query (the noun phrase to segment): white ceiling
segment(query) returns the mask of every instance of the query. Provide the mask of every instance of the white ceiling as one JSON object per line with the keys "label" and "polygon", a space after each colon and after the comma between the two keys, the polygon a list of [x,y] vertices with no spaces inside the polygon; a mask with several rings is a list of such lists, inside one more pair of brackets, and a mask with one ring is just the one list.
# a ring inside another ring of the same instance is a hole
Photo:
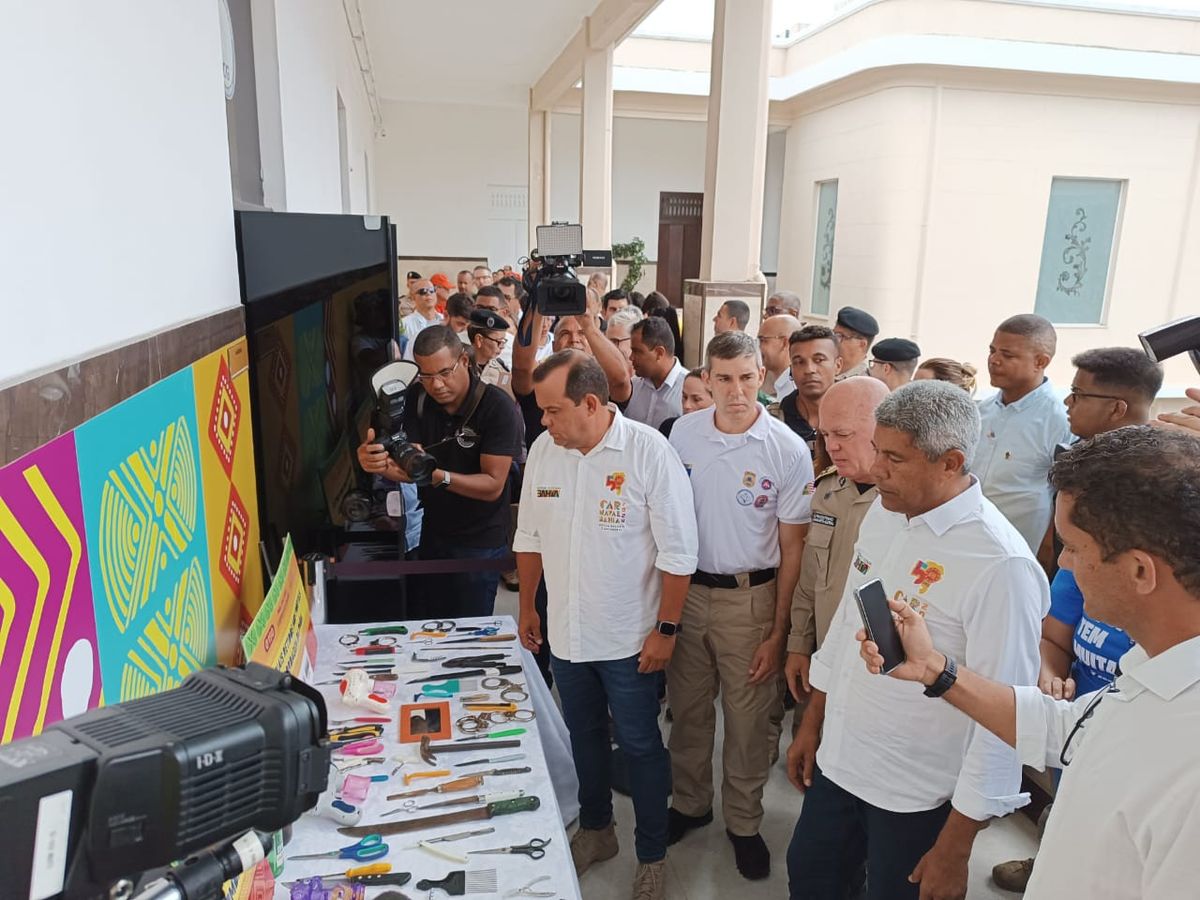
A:
{"label": "white ceiling", "polygon": [[600,0],[359,0],[379,95],[385,100],[413,100],[444,103],[526,104],[530,87],[563,49]]}

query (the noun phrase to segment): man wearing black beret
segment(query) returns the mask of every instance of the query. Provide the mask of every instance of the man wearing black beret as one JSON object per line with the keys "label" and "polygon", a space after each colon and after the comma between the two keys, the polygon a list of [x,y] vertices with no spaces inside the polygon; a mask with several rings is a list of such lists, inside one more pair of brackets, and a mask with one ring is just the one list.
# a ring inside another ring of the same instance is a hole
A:
{"label": "man wearing black beret", "polygon": [[838,339],[843,366],[837,380],[868,374],[867,355],[872,343],[879,332],[879,326],[874,317],[862,310],[852,307],[844,307],[839,310],[833,330]]}
{"label": "man wearing black beret", "polygon": [[484,384],[492,384],[502,389],[515,402],[511,384],[511,372],[500,357],[507,344],[509,336],[507,320],[493,309],[477,307],[470,312],[467,335],[474,352],[475,366]]}
{"label": "man wearing black beret", "polygon": [[901,338],[890,338],[878,342],[873,349],[872,358],[868,364],[869,374],[883,382],[893,391],[912,380],[920,358],[920,349],[915,342]]}

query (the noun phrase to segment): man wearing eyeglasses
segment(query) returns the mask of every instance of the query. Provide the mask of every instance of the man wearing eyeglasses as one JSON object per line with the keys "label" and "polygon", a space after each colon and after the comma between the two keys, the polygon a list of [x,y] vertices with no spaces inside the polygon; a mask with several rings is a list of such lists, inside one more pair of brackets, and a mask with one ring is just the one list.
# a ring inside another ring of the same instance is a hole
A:
{"label": "man wearing eyeglasses", "polygon": [[879,332],[879,326],[875,318],[865,311],[852,307],[843,307],[838,312],[835,323],[832,329],[837,337],[843,362],[842,372],[838,375],[838,380],[868,374],[868,353],[875,338]]}
{"label": "man wearing eyeglasses", "polygon": [[[1085,601],[1072,571],[1060,567],[1051,580],[1051,609],[1042,624],[1040,688],[1052,698],[1070,700],[1111,685],[1119,672],[1119,660],[1133,645],[1132,639],[1119,627],[1093,618],[1085,612]],[[1116,347],[1087,350],[1071,359],[1076,371],[1072,385],[1064,401],[1072,433],[1085,440],[1119,428],[1148,423],[1152,406],[1163,379],[1162,367],[1135,348]],[[1025,858],[999,863],[992,869],[993,881],[1006,890],[1023,891],[1028,884],[1036,859]]]}
{"label": "man wearing eyeglasses", "polygon": [[402,358],[411,361],[413,357],[413,345],[417,336],[427,327],[441,323],[443,319],[436,309],[438,301],[437,291],[430,280],[421,278],[413,281],[410,290],[415,306],[414,312],[404,317],[400,324],[400,334],[403,351]]}
{"label": "man wearing eyeglasses", "polygon": [[798,319],[801,318],[802,303],[799,296],[793,292],[784,290],[775,292],[768,300],[764,308],[764,318],[768,318],[781,315],[790,315]]}
{"label": "man wearing eyeglasses", "polygon": [[[424,515],[419,554],[422,560],[500,560],[508,556],[509,508],[509,478],[523,438],[519,415],[511,399],[494,385],[480,384],[471,367],[468,350],[451,329],[441,324],[424,328],[411,345],[419,374],[405,393],[404,428],[409,440],[425,449],[439,462],[428,484],[418,484]],[[408,611],[414,618],[480,616],[492,615],[500,569],[421,576]],[[363,470],[399,482],[413,481],[374,438],[372,429],[357,452]]]}
{"label": "man wearing eyeglasses", "polygon": [[[1200,443],[1192,436],[1149,426],[1133,426],[1106,432],[1058,456],[1050,473],[1057,492],[1055,523],[1063,542],[1061,566],[1074,572],[1088,615],[1122,628],[1137,644],[1121,658],[1120,673],[1111,687],[1072,700],[1053,698],[1037,688],[996,683],[957,663],[916,614],[902,604],[892,603],[907,661],[890,673],[893,678],[925,684],[927,697],[939,697],[1015,748],[1026,765],[1065,767],[1025,896],[1034,900],[1057,900],[1064,897],[1179,898],[1196,896],[1196,851],[1200,844],[1200,771],[1196,763],[1196,736],[1200,719],[1200,542],[1193,537],[1200,533]],[[875,645],[859,630],[860,654],[872,674],[880,671],[882,660]]]}
{"label": "man wearing eyeglasses", "polygon": [[767,319],[760,323],[757,340],[765,369],[764,392],[770,399],[778,399],[795,389],[790,369],[789,350],[788,340],[791,334],[801,329],[804,325],[800,320],[790,315],[779,315]]}
{"label": "man wearing eyeglasses", "polygon": [[509,343],[508,324],[494,309],[476,308],[470,313],[470,323],[467,330],[471,345],[474,349],[475,366],[483,383],[496,385],[515,401],[511,384],[512,378],[511,371],[501,357]]}

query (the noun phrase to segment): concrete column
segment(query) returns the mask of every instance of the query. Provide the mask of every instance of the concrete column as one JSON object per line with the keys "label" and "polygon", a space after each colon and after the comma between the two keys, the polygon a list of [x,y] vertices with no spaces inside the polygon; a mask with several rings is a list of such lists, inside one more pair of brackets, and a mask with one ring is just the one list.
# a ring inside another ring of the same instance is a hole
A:
{"label": "concrete column", "polygon": [[709,101],[702,241],[701,281],[747,281],[758,278],[767,139],[770,31],[772,0],[716,0],[715,9]]}
{"label": "concrete column", "polygon": [[612,129],[613,107],[612,80],[613,48],[609,45],[602,49],[587,49],[584,53],[582,95],[580,184],[580,213],[584,244],[587,249],[607,249],[611,246],[612,160]]}
{"label": "concrete column", "polygon": [[551,113],[547,110],[535,110],[530,108],[528,122],[528,248],[536,247],[536,226],[550,224],[551,158]]}

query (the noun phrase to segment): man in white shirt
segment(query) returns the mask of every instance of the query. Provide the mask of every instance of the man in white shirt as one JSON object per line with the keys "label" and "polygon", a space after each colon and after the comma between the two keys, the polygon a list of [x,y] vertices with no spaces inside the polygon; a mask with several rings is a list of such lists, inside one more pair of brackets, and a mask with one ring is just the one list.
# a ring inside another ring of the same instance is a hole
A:
{"label": "man in white shirt", "polygon": [[942,646],[974,668],[1011,683],[1038,683],[1040,624],[1050,602],[1047,579],[1023,539],[984,495],[970,470],[979,432],[977,407],[964,391],[943,381],[919,381],[897,389],[876,408],[874,479],[880,496],[861,524],[843,597],[825,640],[810,662],[811,699],[788,755],[788,778],[806,794],[787,859],[792,897],[842,898],[866,861],[869,900],[965,896],[968,860],[975,836],[991,817],[1006,815],[1029,800],[1020,793],[1021,771],[1016,752],[943,705],[930,704],[915,687],[869,676],[862,666],[854,636],[861,622],[853,590],[877,578],[889,596],[903,600],[924,618]]}
{"label": "man in white shirt", "polygon": [[631,328],[630,358],[635,372],[630,399],[625,410],[626,416],[656,429],[665,419],[680,416],[682,412],[681,403],[683,384],[687,371],[675,356],[675,341],[666,320],[658,317],[650,317],[638,322]]}
{"label": "man in white shirt", "polygon": [[770,873],[770,853],[759,832],[763,814],[761,798],[771,765],[770,734],[778,735],[777,723],[782,716],[781,669],[789,627],[790,609],[811,514],[812,459],[806,444],[756,402],[764,371],[755,340],[736,330],[716,336],[708,343],[705,375],[715,405],[677,420],[670,439],[691,476],[699,537],[698,568],[692,579],[675,656],[668,670],[668,688],[674,716],[670,738],[673,782],[670,837],[672,844],[690,830],[711,823],[713,795],[712,752],[716,720],[714,704],[719,689],[724,712],[722,808],[738,871],[749,880],[766,878]]}
{"label": "man in white shirt", "polygon": [[[1200,533],[1200,446],[1194,437],[1149,426],[1130,426],[1101,434],[1060,455],[1050,475],[1058,494],[1055,523],[1064,545],[1060,564],[1074,573],[1090,616],[1124,629],[1137,644],[1122,657],[1115,684],[1072,701],[1055,699],[1034,687],[999,684],[952,662],[953,652],[909,609],[893,604],[908,661],[890,673],[896,678],[924,683],[930,696],[941,698],[1017,749],[1024,764],[1063,767],[1063,774],[1025,897],[1035,900],[1058,900],[1065,897],[1180,898],[1197,896],[1196,850],[1200,845],[1200,770],[1195,739],[1200,732],[1200,543],[1194,536]],[[861,654],[872,672],[880,671],[877,647],[860,632]]]}
{"label": "man in white shirt", "polygon": [[436,289],[428,279],[418,279],[412,283],[410,290],[415,306],[414,312],[404,317],[400,324],[400,333],[405,342],[403,360],[413,360],[413,345],[418,334],[427,327],[441,323],[443,319],[436,309],[437,301]]}
{"label": "man in white shirt", "polygon": [[535,608],[536,587],[544,571],[549,598],[547,619],[553,652],[551,663],[570,735],[579,784],[580,827],[570,843],[577,874],[619,852],[611,816],[609,713],[627,761],[636,821],[635,840],[638,859],[633,895],[640,900],[664,898],[669,762],[658,725],[658,676],[672,656],[689,579],[696,566],[696,527],[688,477],[675,452],[657,431],[625,418],[608,401],[608,379],[596,360],[579,350],[562,350],[545,360],[534,372],[534,389],[547,429],[532,445],[526,466],[514,547],[521,577],[519,638],[535,654],[542,643],[542,625]]}
{"label": "man in white shirt", "polygon": [[989,349],[988,368],[991,384],[999,390],[996,395],[980,402],[981,437],[976,468],[985,496],[992,501],[1017,529],[1048,570],[1051,566],[1052,552],[1047,535],[1052,516],[1052,494],[1047,478],[1057,446],[1072,439],[1064,407],[1044,372],[1052,360],[1056,349],[1056,333],[1051,322],[1035,314],[1013,315],[998,326]]}
{"label": "man in white shirt", "polygon": [[750,317],[750,308],[745,302],[738,300],[727,300],[718,310],[713,319],[714,334],[721,334],[730,331],[745,331]]}

